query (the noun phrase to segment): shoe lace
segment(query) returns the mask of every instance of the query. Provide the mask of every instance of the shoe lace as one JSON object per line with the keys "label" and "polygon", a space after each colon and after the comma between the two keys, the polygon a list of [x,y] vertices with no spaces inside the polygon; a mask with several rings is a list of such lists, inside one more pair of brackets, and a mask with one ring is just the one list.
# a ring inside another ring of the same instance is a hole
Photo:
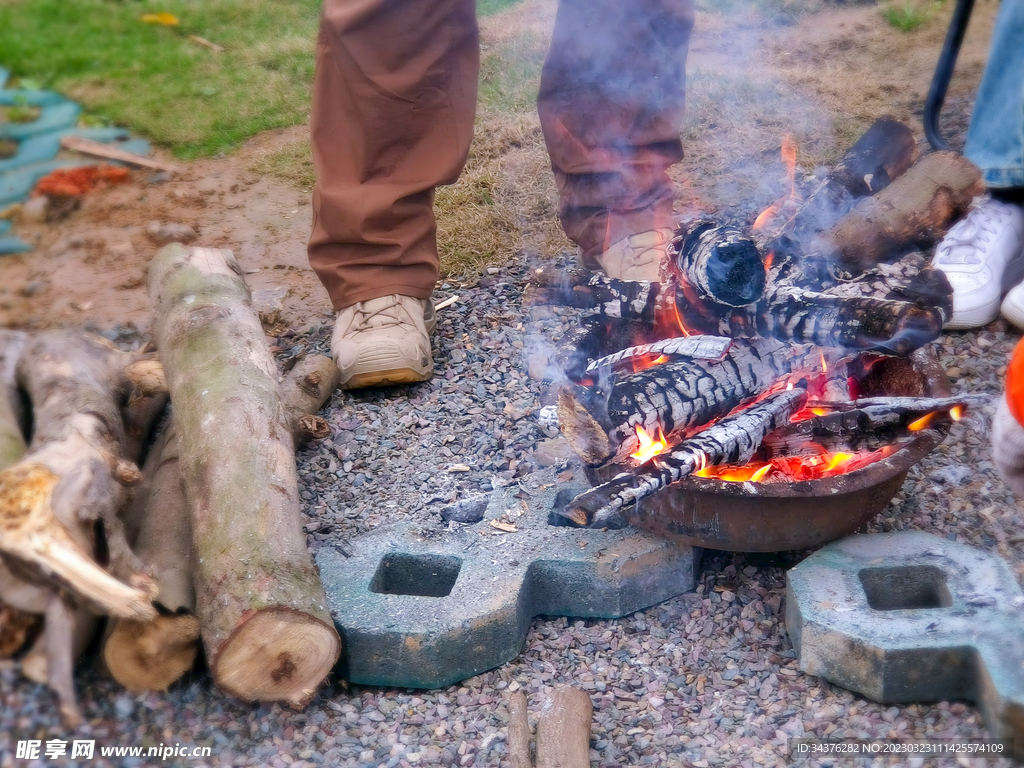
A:
{"label": "shoe lace", "polygon": [[370,328],[381,328],[407,324],[411,321],[406,311],[397,298],[391,297],[389,304],[372,309],[366,309],[366,302],[355,310],[355,320],[353,324],[353,330],[357,332],[366,330]]}
{"label": "shoe lace", "polygon": [[950,229],[937,251],[935,265],[970,264],[982,264],[982,246],[989,244],[998,231],[1003,217],[1000,211],[986,201],[973,205],[967,216]]}

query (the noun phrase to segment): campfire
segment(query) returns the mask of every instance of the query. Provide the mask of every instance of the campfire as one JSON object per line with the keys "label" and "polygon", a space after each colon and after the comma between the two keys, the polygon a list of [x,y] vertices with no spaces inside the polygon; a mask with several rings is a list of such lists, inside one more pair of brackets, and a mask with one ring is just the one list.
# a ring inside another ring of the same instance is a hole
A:
{"label": "campfire", "polygon": [[572,525],[614,528],[654,517],[644,506],[697,479],[742,488],[754,495],[807,494],[805,488],[886,466],[906,475],[901,460],[927,442],[933,448],[976,397],[948,397],[948,382],[931,372],[931,386],[921,385],[929,364],[922,348],[938,337],[952,309],[950,284],[921,251],[961,215],[982,187],[979,170],[953,153],[934,153],[921,158],[909,127],[883,117],[847,152],[831,172],[797,182],[796,145],[788,139],[782,143],[790,190],[758,216],[749,229],[705,217],[680,224],[670,244],[659,282],[622,281],[579,270],[563,278],[537,272],[546,300],[594,310],[579,327],[562,340],[557,359],[570,383],[560,391],[558,410],[561,431],[599,484],[565,504],[559,514]]}

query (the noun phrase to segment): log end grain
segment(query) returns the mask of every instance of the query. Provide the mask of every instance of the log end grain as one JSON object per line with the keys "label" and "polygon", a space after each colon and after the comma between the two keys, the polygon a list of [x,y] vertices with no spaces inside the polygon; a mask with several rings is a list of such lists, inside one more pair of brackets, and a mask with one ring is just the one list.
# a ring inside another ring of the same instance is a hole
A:
{"label": "log end grain", "polygon": [[104,661],[114,679],[133,693],[148,691],[166,691],[169,686],[191,669],[198,655],[199,645],[199,623],[195,616],[187,614],[160,615],[150,623],[124,619],[117,621],[106,640],[103,651]]}
{"label": "log end grain", "polygon": [[277,608],[257,612],[237,628],[221,648],[211,667],[215,680],[225,691],[246,701],[283,701],[296,708],[304,707],[312,697],[316,689],[328,675],[341,655],[341,640],[335,629],[305,613]]}

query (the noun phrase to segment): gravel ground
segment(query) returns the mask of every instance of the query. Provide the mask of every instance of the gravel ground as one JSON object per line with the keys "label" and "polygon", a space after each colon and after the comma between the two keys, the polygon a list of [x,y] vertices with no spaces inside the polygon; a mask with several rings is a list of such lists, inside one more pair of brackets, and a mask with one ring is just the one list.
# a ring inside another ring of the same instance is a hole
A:
{"label": "gravel ground", "polygon": [[[864,738],[983,738],[987,735],[976,709],[964,701],[885,707],[798,671],[784,623],[784,573],[809,553],[750,555],[707,552],[694,591],[617,621],[535,618],[522,653],[513,662],[440,691],[391,690],[329,684],[302,713],[276,705],[250,706],[222,695],[200,671],[166,694],[130,695],[86,662],[76,678],[87,722],[72,734],[60,726],[50,692],[21,680],[13,668],[0,668],[0,768],[32,764],[12,756],[16,739],[95,739],[98,755],[77,765],[398,766],[506,766],[507,692],[526,690],[533,724],[546,692],[557,683],[571,683],[590,693],[594,706],[591,759],[595,766],[828,766],[828,760],[791,762],[785,745],[791,737]],[[520,297],[529,258],[467,284],[444,284],[434,299],[458,295],[459,301],[440,312],[435,341],[435,379],[422,385],[335,396],[326,411],[333,435],[299,454],[299,474],[310,547],[343,546],[349,538],[389,521],[411,518],[440,525],[439,510],[448,503],[513,482],[558,457],[537,448],[557,432],[538,423],[538,409],[552,400],[548,388],[537,381],[546,349],[579,317],[573,310],[523,309]],[[1024,520],[1017,501],[995,472],[987,435],[993,408],[986,406],[955,426],[946,441],[912,470],[902,491],[864,531],[922,530],[1000,553],[1024,584]],[[935,346],[957,392],[999,393],[1008,357],[1020,334],[1000,320],[977,332],[946,335]],[[277,340],[283,364],[301,353],[327,351],[331,319],[322,322]],[[98,747],[160,746],[210,747],[210,758],[100,758]],[[1010,760],[844,760],[835,765],[1005,766]],[[965,101],[944,118],[958,149],[971,105]],[[72,761],[42,759],[36,765],[69,765]],[[126,345],[132,339],[112,331]]]}
{"label": "gravel ground", "polygon": [[[223,696],[201,672],[166,694],[130,695],[87,663],[77,679],[88,724],[70,735],[58,723],[50,693],[18,679],[15,670],[0,671],[0,767],[27,765],[11,756],[13,739],[93,738],[101,746],[211,746],[211,759],[169,758],[166,764],[199,765],[492,766],[506,764],[507,691],[526,690],[534,717],[547,690],[556,683],[573,683],[591,694],[595,709],[591,754],[595,765],[789,765],[784,744],[795,736],[880,739],[898,736],[978,738],[987,735],[975,708],[962,702],[885,707],[799,672],[783,624],[785,571],[807,554],[741,555],[707,552],[695,591],[618,621],[536,618],[522,654],[512,662],[442,691],[385,690],[330,684],[301,714],[276,705],[249,706]],[[337,544],[387,521],[409,518],[439,521],[438,509],[452,501],[516,481],[537,467],[536,445],[555,434],[536,417],[551,394],[526,373],[547,342],[576,322],[572,310],[522,309],[520,299],[526,263],[490,273],[472,285],[442,285],[437,298],[458,295],[460,300],[441,312],[435,340],[436,378],[422,385],[335,396],[327,411],[334,435],[299,455],[300,479],[311,549]],[[902,491],[868,531],[923,530],[1001,553],[1024,581],[1024,518],[990,462],[987,407],[955,427],[945,443],[913,469]],[[943,337],[937,350],[958,391],[997,393],[1016,334],[999,321],[982,331]],[[302,351],[323,351],[331,330],[327,322],[279,340],[283,361]],[[150,765],[152,759],[97,759],[79,765]]]}

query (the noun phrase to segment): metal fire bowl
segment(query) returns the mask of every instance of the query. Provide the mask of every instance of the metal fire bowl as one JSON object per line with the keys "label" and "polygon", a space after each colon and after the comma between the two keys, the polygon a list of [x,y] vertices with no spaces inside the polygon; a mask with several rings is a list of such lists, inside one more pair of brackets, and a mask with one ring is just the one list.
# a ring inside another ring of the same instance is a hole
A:
{"label": "metal fire bowl", "polygon": [[[883,510],[902,485],[911,467],[943,441],[949,428],[923,430],[893,455],[853,472],[816,480],[786,483],[729,482],[710,478],[689,477],[644,500],[629,518],[632,525],[657,534],[674,536],[689,544],[717,550],[744,552],[773,552],[816,547],[848,535]],[[888,358],[875,365],[863,384],[865,396],[950,396],[949,380],[932,351],[919,350],[907,358]],[[591,483],[602,483],[625,469],[621,465],[587,470]]]}

